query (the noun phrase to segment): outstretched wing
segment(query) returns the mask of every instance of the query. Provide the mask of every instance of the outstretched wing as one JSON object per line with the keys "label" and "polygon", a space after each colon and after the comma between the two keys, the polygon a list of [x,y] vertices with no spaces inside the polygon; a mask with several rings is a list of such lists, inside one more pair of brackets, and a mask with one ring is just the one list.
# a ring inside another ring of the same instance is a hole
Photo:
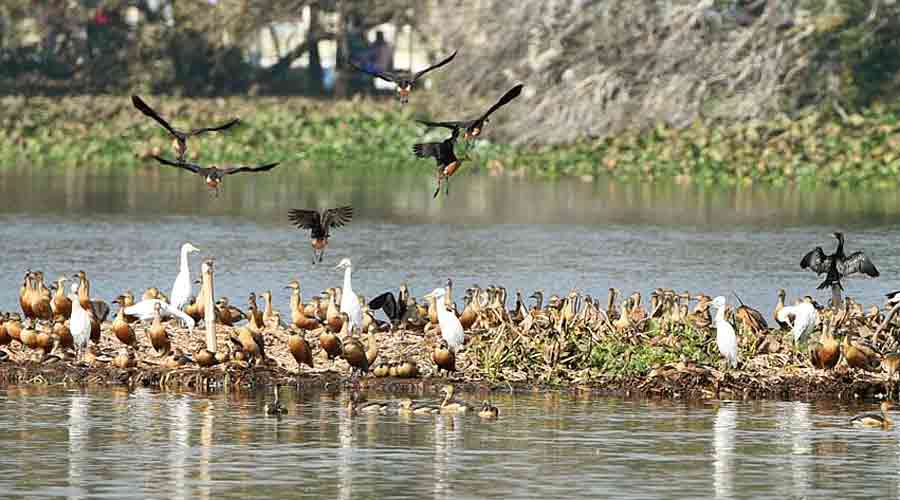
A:
{"label": "outstretched wing", "polygon": [[452,121],[435,122],[424,120],[414,120],[418,123],[424,125],[429,128],[445,128],[456,131],[462,128],[467,128],[476,122],[474,120]]}
{"label": "outstretched wing", "polygon": [[325,210],[322,217],[322,225],[327,232],[330,227],[340,227],[350,222],[353,214],[353,210],[351,206],[344,206],[342,207],[334,208]]}
{"label": "outstretched wing", "polygon": [[162,118],[157,112],[151,108],[137,95],[132,95],[132,102],[135,107],[147,116],[152,118],[165,128],[169,133],[175,136],[179,136],[179,133],[174,130],[167,121]]}
{"label": "outstretched wing", "polygon": [[223,175],[226,175],[244,172],[258,172],[267,171],[272,169],[281,162],[276,162],[259,166],[229,166],[222,168]]}
{"label": "outstretched wing", "polygon": [[817,246],[816,248],[805,255],[802,259],[800,264],[802,269],[810,269],[818,274],[822,274],[828,271],[829,265],[829,259],[822,250],[822,248]]}
{"label": "outstretched wing", "polygon": [[390,82],[396,82],[396,81],[393,75],[376,71],[371,71],[360,66],[356,64],[352,61],[348,61],[349,65],[355,69],[359,71],[384,80]]}
{"label": "outstretched wing", "polygon": [[321,223],[320,214],[318,211],[301,209],[291,209],[288,214],[289,219],[297,228],[304,229],[316,230],[322,227]]}
{"label": "outstretched wing", "polygon": [[478,121],[484,121],[494,112],[520,95],[523,88],[523,84],[517,84],[509,90],[493,105],[484,113]]}
{"label": "outstretched wing", "polygon": [[370,300],[368,305],[370,309],[375,310],[382,309],[389,319],[393,320],[400,319],[398,306],[395,298],[392,292],[386,292]]}
{"label": "outstretched wing", "polygon": [[437,159],[439,158],[441,143],[435,142],[428,143],[418,143],[413,145],[412,150],[416,157],[422,158],[426,158],[431,157]]}
{"label": "outstretched wing", "polygon": [[851,253],[843,262],[838,263],[838,270],[842,276],[847,276],[858,273],[862,273],[874,278],[879,276],[880,274],[873,263],[862,251]]}
{"label": "outstretched wing", "polygon": [[412,81],[416,81],[416,80],[424,75],[428,72],[438,68],[447,64],[455,58],[457,51],[454,51],[452,54],[443,60],[412,75]]}
{"label": "outstretched wing", "polygon": [[204,128],[192,129],[188,135],[192,136],[201,134],[207,132],[220,131],[225,130],[241,122],[240,118],[235,118],[230,121],[221,125],[213,127]]}
{"label": "outstretched wing", "polygon": [[162,164],[184,169],[190,171],[194,173],[201,173],[207,170],[206,168],[196,164],[184,162],[174,162],[158,156],[154,155],[153,154],[153,158],[157,161]]}

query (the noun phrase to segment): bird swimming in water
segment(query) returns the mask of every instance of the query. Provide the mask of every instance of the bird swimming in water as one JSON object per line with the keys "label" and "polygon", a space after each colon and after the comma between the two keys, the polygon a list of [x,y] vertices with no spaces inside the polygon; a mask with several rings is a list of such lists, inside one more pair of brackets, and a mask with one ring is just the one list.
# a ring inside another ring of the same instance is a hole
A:
{"label": "bird swimming in water", "polygon": [[376,71],[367,69],[358,65],[352,61],[349,61],[350,66],[359,71],[392,83],[396,83],[396,88],[401,105],[407,103],[409,94],[417,80],[432,70],[439,68],[449,63],[455,58],[457,51],[454,51],[452,54],[443,60],[420,71],[414,73],[410,71]]}
{"label": "bird swimming in water", "polygon": [[265,413],[266,415],[275,416],[280,418],[283,415],[288,413],[287,409],[280,403],[279,394],[279,385],[276,384],[274,387],[274,399],[271,403],[267,403],[264,408]]}
{"label": "bird swimming in water", "polygon": [[330,235],[330,229],[334,227],[341,227],[351,221],[353,214],[353,209],[350,205],[324,210],[320,212],[314,210],[296,209],[289,210],[289,219],[297,228],[310,230],[311,244],[313,251],[313,264],[322,261]]}
{"label": "bird swimming in water", "polygon": [[738,364],[737,340],[734,328],[725,318],[725,312],[726,300],[724,296],[718,296],[713,299],[713,304],[717,309],[715,318],[716,336],[716,342],[720,352],[732,368],[736,368]]}
{"label": "bird swimming in water", "polygon": [[213,127],[194,129],[187,131],[178,130],[174,128],[154,110],[150,107],[137,95],[132,95],[132,102],[135,107],[147,116],[155,120],[173,136],[172,146],[178,162],[183,162],[187,151],[187,138],[209,132],[226,130],[239,123],[241,119],[235,118],[224,124]]}
{"label": "bird swimming in water", "polygon": [[862,250],[846,255],[844,251],[844,235],[840,231],[832,234],[838,241],[835,252],[827,256],[819,246],[806,254],[802,259],[800,264],[802,269],[810,269],[818,275],[826,274],[826,279],[816,288],[821,289],[832,287],[835,297],[839,297],[837,290],[842,289],[841,279],[856,274],[864,274],[874,278],[880,275],[879,271]]}
{"label": "bird swimming in water", "polygon": [[170,296],[170,305],[175,308],[181,310],[187,304],[191,294],[191,283],[189,267],[189,253],[196,252],[200,250],[190,243],[184,243],[181,248],[180,255],[180,270],[174,282]]}
{"label": "bird swimming in water", "polygon": [[782,307],[777,314],[777,319],[781,322],[788,324],[791,328],[791,333],[796,345],[806,341],[809,335],[815,328],[819,319],[818,312],[813,304],[805,301],[803,301],[795,305]]}
{"label": "bird swimming in water", "polygon": [[883,401],[880,406],[880,413],[867,413],[855,416],[850,421],[851,425],[855,427],[882,428],[889,428],[893,423],[888,413],[892,407],[892,403],[889,401]]}
{"label": "bird swimming in water", "polygon": [[485,125],[489,120],[491,114],[520,95],[523,88],[523,84],[517,84],[509,90],[493,105],[483,114],[476,118],[468,120],[450,121],[437,122],[424,120],[415,120],[419,123],[431,127],[438,127],[447,128],[453,131],[455,137],[461,128],[463,132],[463,138],[467,141],[471,141],[479,137],[483,131]]}
{"label": "bird swimming in water", "polygon": [[183,169],[204,177],[208,188],[214,191],[216,198],[219,194],[219,186],[227,175],[235,174],[243,172],[250,172],[252,173],[269,171],[281,163],[277,162],[256,166],[233,166],[231,165],[219,166],[212,164],[207,167],[197,164],[180,161],[174,162],[159,156],[153,155],[154,159],[161,164]]}

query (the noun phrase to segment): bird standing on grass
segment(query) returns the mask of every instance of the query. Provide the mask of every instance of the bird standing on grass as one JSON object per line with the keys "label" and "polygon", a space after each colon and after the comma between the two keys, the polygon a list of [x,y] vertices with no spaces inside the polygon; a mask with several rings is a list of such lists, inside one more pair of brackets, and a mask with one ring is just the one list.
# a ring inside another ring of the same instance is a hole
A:
{"label": "bird standing on grass", "polygon": [[722,296],[718,296],[713,300],[713,304],[717,309],[715,318],[716,336],[716,341],[719,351],[731,368],[736,368],[738,364],[737,340],[734,328],[725,318],[725,313],[726,299]]}

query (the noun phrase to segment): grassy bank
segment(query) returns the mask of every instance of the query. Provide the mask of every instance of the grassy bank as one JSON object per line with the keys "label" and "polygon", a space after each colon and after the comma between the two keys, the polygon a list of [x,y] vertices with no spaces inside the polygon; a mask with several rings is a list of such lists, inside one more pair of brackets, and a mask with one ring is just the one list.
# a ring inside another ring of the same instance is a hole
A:
{"label": "grassy bank", "polygon": [[[779,186],[792,183],[812,186],[896,188],[900,164],[900,112],[889,106],[875,106],[844,121],[824,115],[722,126],[699,123],[681,130],[664,127],[601,139],[590,139],[564,146],[514,146],[481,141],[467,169],[550,178],[574,175],[588,180],[599,176],[634,181],[670,180],[680,183],[733,185],[759,183]],[[148,97],[148,101],[179,127],[215,124],[238,115],[246,124],[227,134],[210,134],[190,144],[192,157],[202,162],[237,162],[278,161],[333,168],[389,169],[417,169],[429,176],[434,162],[414,159],[409,149],[413,143],[424,139],[440,141],[445,131],[424,132],[413,120],[412,107],[401,111],[394,101],[317,101],[304,98],[234,98],[201,100]],[[0,165],[30,164],[36,166],[130,168],[148,160],[151,153],[171,154],[165,131],[133,108],[128,97],[117,97],[31,98],[4,97],[0,101],[4,112],[0,122]]]}

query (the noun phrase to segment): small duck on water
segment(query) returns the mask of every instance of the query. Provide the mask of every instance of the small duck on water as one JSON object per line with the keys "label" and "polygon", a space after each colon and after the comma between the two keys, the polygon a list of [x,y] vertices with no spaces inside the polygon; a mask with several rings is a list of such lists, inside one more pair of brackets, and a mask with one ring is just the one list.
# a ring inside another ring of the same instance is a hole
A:
{"label": "small duck on water", "polygon": [[888,401],[883,401],[880,406],[880,413],[867,413],[855,416],[850,421],[851,425],[855,427],[878,428],[888,428],[892,426],[893,422],[888,413],[888,412],[892,407],[892,402]]}
{"label": "small duck on water", "polygon": [[274,389],[274,401],[266,404],[264,410],[267,415],[279,417],[283,415],[288,413],[286,408],[281,405],[279,398],[279,386],[275,384]]}
{"label": "small duck on water", "polygon": [[478,414],[480,418],[487,419],[493,419],[499,417],[499,411],[497,407],[492,405],[489,401],[485,400],[482,405],[482,407]]}

